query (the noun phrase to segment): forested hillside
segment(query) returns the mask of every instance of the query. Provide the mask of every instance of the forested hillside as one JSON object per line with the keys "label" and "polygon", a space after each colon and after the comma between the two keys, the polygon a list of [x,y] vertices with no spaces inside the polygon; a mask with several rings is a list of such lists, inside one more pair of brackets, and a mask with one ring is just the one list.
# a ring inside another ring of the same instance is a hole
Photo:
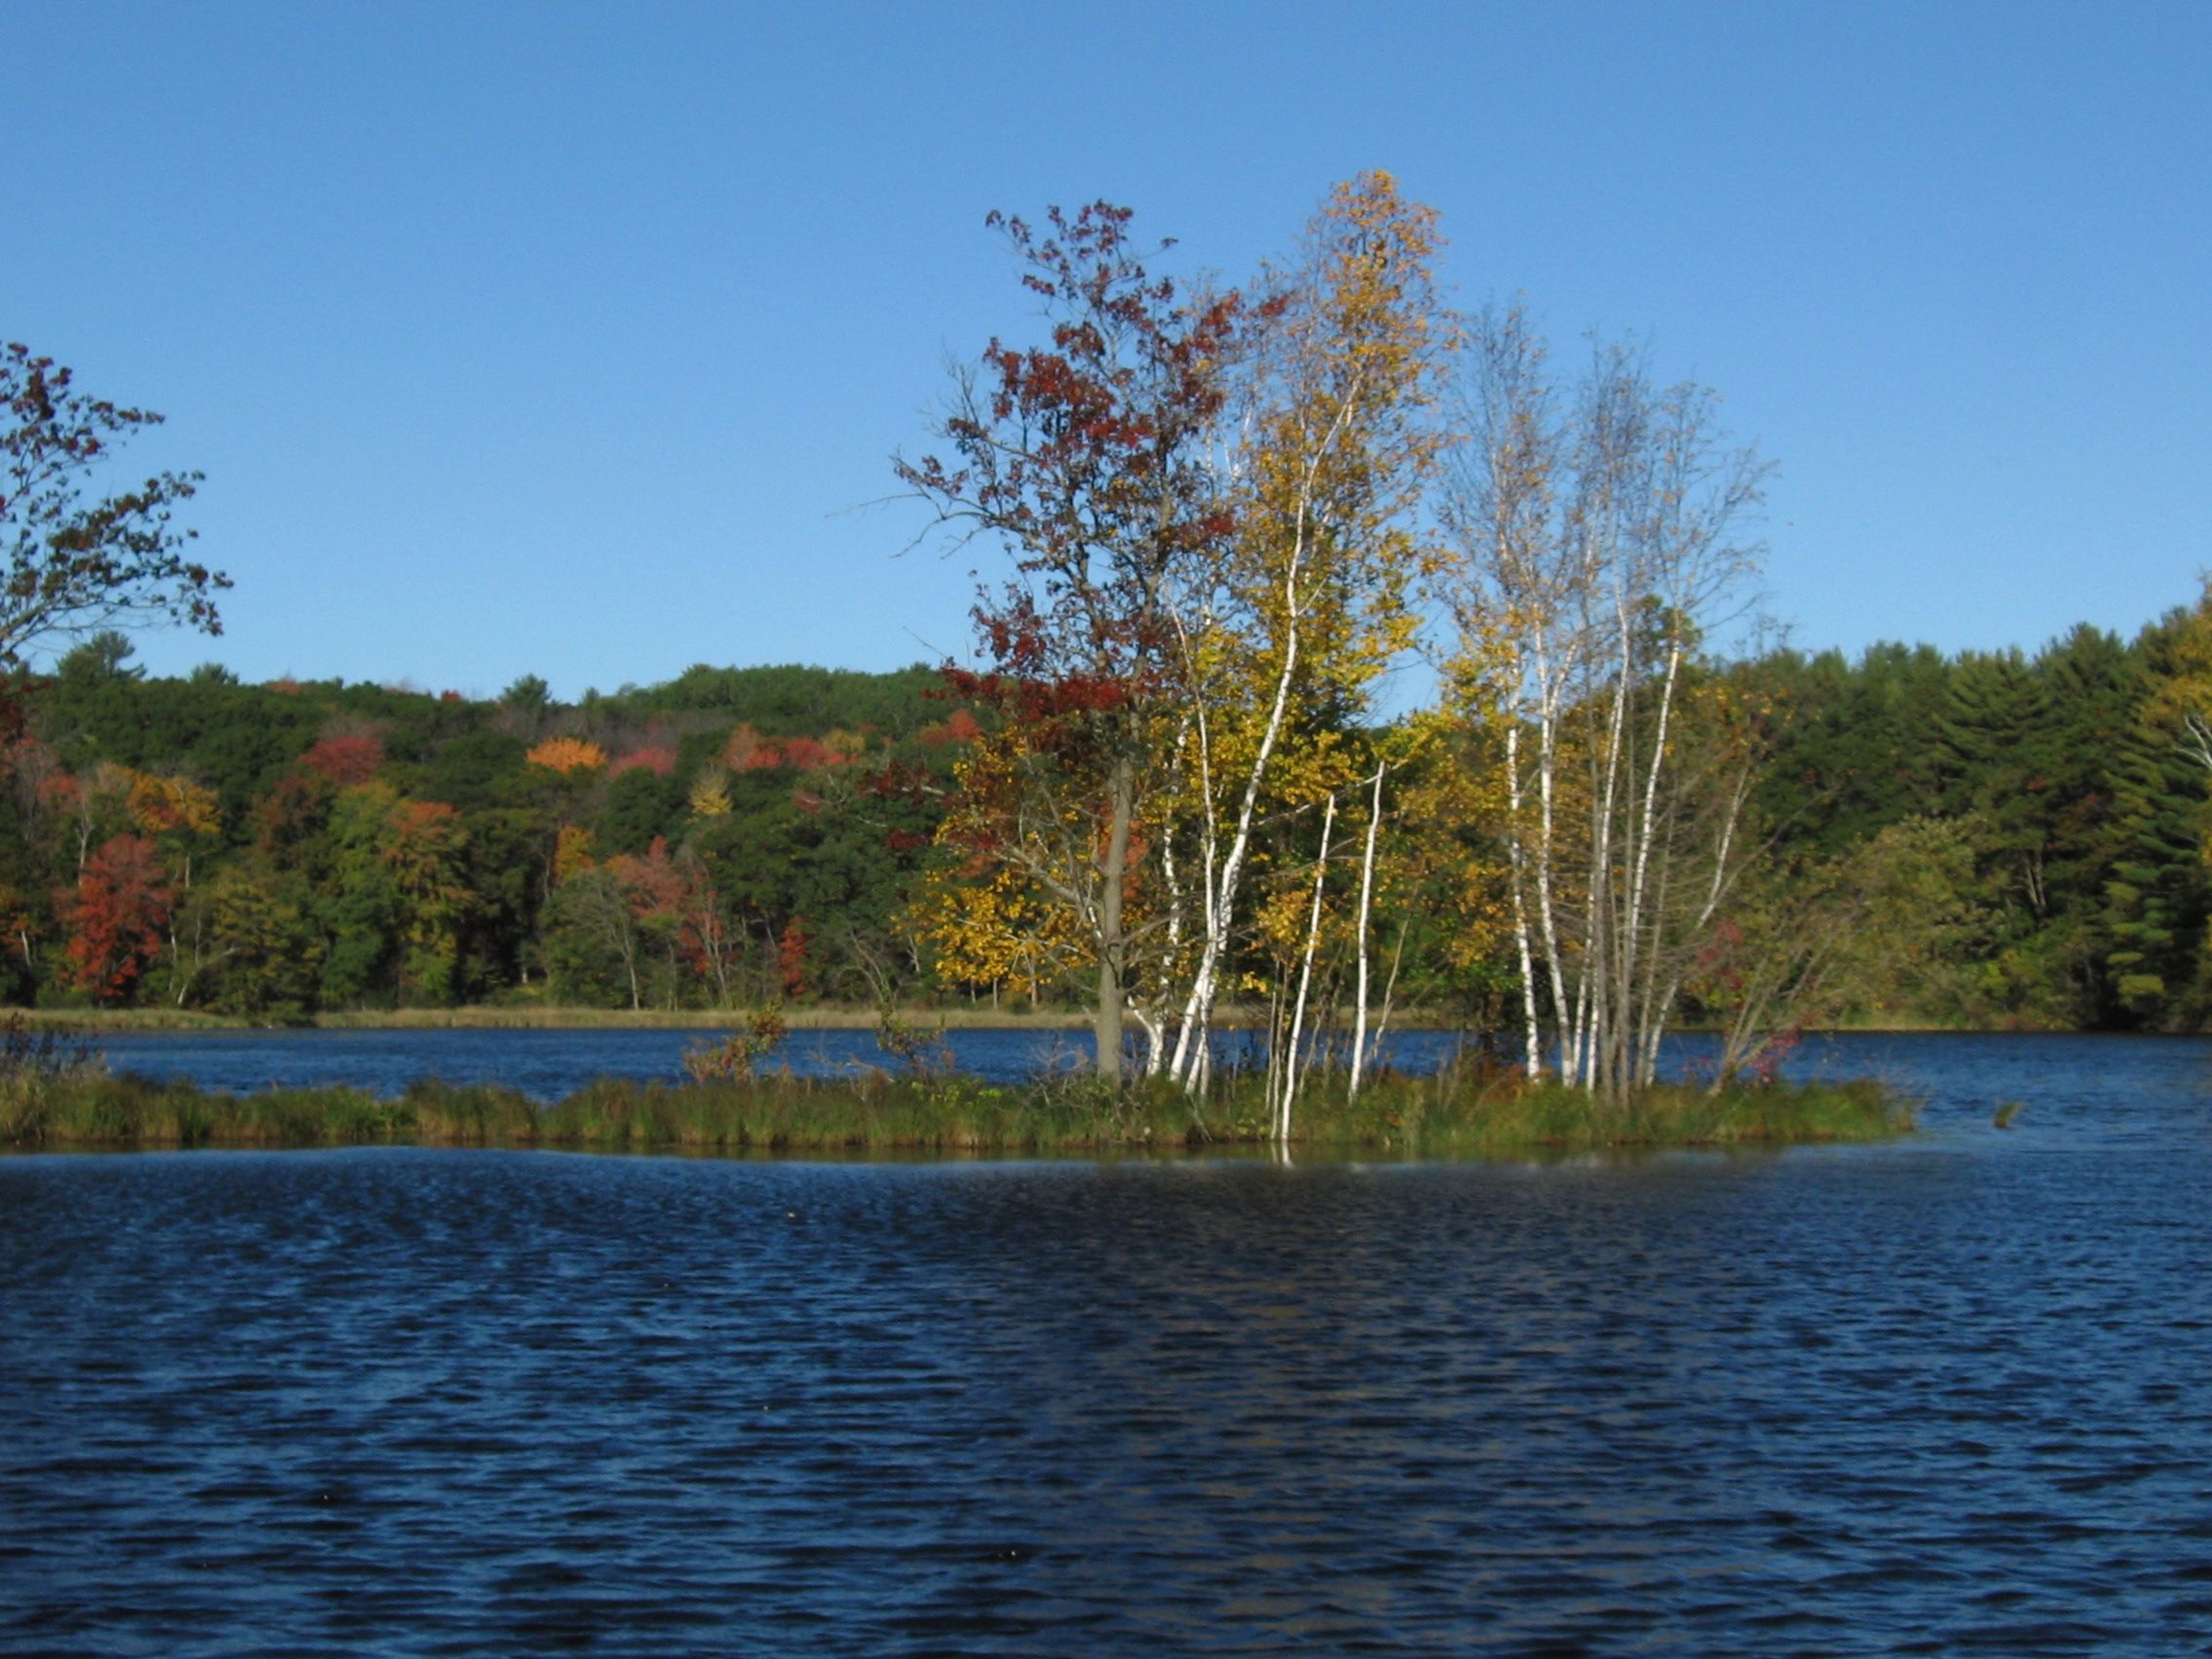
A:
{"label": "forested hillside", "polygon": [[528,678],[494,702],[337,682],[245,686],[215,667],[181,679],[147,679],[130,665],[127,643],[110,634],[75,649],[51,679],[19,689],[1,851],[8,993],[19,1002],[165,1004],[274,1018],[325,1010],[540,996],[569,1003],[659,1006],[823,996],[867,1000],[921,973],[897,915],[930,835],[936,796],[969,717],[939,696],[932,672],[860,674],[805,668],[695,669],[665,685],[557,707]]}
{"label": "forested hillside", "polygon": [[[15,691],[0,861],[5,994],[19,1005],[168,1005],[277,1020],[329,1010],[513,1000],[608,1006],[742,1006],[768,1001],[1075,1000],[1084,987],[1033,961],[986,981],[964,977],[932,895],[952,872],[932,843],[978,722],[926,667],[875,675],[797,667],[694,668],[663,684],[559,705],[527,679],[493,702],[362,684],[242,684],[211,666],[180,680],[143,676],[119,635],[99,636]],[[1879,871],[1878,894],[1842,920],[1867,932],[1824,1006],[1834,1017],[1970,1026],[2197,1029],[2212,1010],[2206,965],[2208,767],[2190,745],[2188,716],[2212,652],[2212,613],[2203,605],[2167,616],[2128,643],[2085,627],[2032,654],[1878,646],[1856,661],[1785,652],[1704,670],[1765,710],[1754,818],[1773,855],[1718,931],[1828,926],[1841,870]],[[1464,892],[1493,881],[1499,856],[1474,807],[1454,812],[1417,774],[1397,836],[1419,846],[1378,931],[1400,941],[1400,997],[1485,1024],[1509,1024],[1515,973],[1504,938]]]}

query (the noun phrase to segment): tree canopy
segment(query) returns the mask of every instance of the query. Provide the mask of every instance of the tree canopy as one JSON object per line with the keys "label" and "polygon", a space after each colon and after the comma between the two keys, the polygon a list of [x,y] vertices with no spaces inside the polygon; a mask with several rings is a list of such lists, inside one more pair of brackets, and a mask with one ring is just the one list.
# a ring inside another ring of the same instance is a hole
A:
{"label": "tree canopy", "polygon": [[126,622],[157,620],[181,623],[214,635],[222,629],[215,596],[231,585],[227,576],[185,556],[194,532],[173,525],[174,510],[195,493],[201,474],[163,472],[114,493],[99,494],[93,477],[137,432],[161,422],[160,415],[92,397],[76,389],[71,371],[17,342],[0,349],[0,670],[16,666],[33,646],[50,638],[81,635]]}

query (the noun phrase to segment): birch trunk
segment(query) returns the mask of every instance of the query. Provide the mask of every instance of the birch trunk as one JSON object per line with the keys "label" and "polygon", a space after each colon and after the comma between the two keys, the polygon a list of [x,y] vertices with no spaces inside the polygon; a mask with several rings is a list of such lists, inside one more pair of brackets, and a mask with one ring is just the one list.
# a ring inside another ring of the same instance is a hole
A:
{"label": "birch trunk", "polygon": [[1370,969],[1370,926],[1375,860],[1382,806],[1382,793],[1385,767],[1379,763],[1375,775],[1363,855],[1361,885],[1356,920],[1357,954],[1357,980],[1354,1032],[1349,1063],[1348,1097],[1356,1098],[1360,1089],[1366,1057]]}
{"label": "birch trunk", "polygon": [[1334,792],[1327,798],[1308,931],[1285,1054],[1275,1136],[1279,1144],[1287,1143],[1290,1136],[1294,1103],[1301,1073],[1300,1058],[1305,1013],[1320,933],[1324,889],[1336,803]]}
{"label": "birch trunk", "polygon": [[1508,824],[1507,844],[1516,944],[1524,1025],[1524,1074],[1532,1081],[1540,1079],[1544,1069],[1535,997],[1535,985],[1525,890],[1527,857],[1522,837],[1523,792],[1518,759],[1520,724],[1516,715],[1507,726]]}
{"label": "birch trunk", "polygon": [[1118,1082],[1122,1075],[1124,973],[1127,947],[1123,927],[1124,894],[1135,794],[1134,763],[1126,757],[1116,762],[1111,777],[1108,842],[1097,872],[1097,920],[1098,950],[1094,1031],[1097,1055],[1096,1075],[1103,1081]]}

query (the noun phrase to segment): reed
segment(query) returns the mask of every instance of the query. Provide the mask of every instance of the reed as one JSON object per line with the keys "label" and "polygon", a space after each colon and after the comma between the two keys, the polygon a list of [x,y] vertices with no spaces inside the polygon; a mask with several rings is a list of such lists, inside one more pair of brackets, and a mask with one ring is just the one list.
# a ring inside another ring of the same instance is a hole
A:
{"label": "reed", "polygon": [[[1088,1079],[1042,1079],[1013,1088],[963,1076],[807,1079],[780,1073],[683,1084],[599,1079],[549,1105],[497,1085],[420,1081],[394,1100],[349,1088],[279,1089],[234,1095],[123,1075],[23,1071],[0,1077],[0,1144],[16,1148],[327,1146],[378,1143],[619,1151],[1069,1153],[1253,1150],[1268,1145],[1267,1115],[1258,1079],[1232,1076],[1201,1098],[1155,1082],[1106,1089]],[[1911,1127],[1913,1108],[1876,1082],[1771,1084],[1714,1093],[1697,1087],[1658,1086],[1615,1105],[1574,1091],[1449,1073],[1431,1078],[1385,1077],[1351,1099],[1339,1079],[1321,1079],[1298,1106],[1293,1147],[1407,1157],[1480,1157],[1635,1148],[1764,1146],[1887,1139]]]}

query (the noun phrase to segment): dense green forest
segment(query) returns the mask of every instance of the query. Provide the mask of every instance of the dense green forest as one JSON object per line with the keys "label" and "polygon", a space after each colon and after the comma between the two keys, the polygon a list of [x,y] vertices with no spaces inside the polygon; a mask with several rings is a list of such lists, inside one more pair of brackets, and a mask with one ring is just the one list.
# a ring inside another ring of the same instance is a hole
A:
{"label": "dense green forest", "polygon": [[2189,746],[2185,713],[2199,689],[2209,614],[2202,604],[2147,626],[2131,643],[2083,625],[2031,656],[2016,650],[1947,658],[1928,647],[1877,646],[1852,664],[1836,655],[1775,654],[1735,670],[1772,692],[1783,717],[1759,785],[1764,821],[1791,868],[1884,843],[1910,855],[1924,921],[1940,919],[1940,933],[1917,962],[1889,959],[1887,981],[1867,988],[1868,1012],[1951,1026],[2195,1030],[2212,1010],[2205,953],[2208,766]]}
{"label": "dense green forest", "polygon": [[[120,635],[102,635],[14,690],[0,868],[5,995],[24,1006],[172,1006],[276,1020],[331,1010],[497,1002],[635,1007],[1081,999],[1083,986],[1032,971],[971,983],[939,960],[925,903],[955,770],[982,728],[929,668],[870,674],[799,667],[694,668],[664,684],[561,705],[526,678],[495,701],[341,682],[243,684],[214,665],[179,679],[142,674]],[[1769,850],[1764,899],[1787,928],[1818,905],[1827,871],[1876,860],[1912,912],[1909,927],[1859,914],[1872,938],[1833,1017],[1976,1027],[2197,1029],[2212,1011],[2206,962],[2208,770],[2187,738],[2212,613],[2203,605],[2171,613],[2128,642],[2084,626],[2032,655],[1879,645],[1856,660],[1786,651],[1704,668],[1766,711],[1753,823]],[[1502,933],[1474,954],[1434,923],[1405,933],[1404,998],[1475,1022],[1508,1024],[1513,972]],[[1482,864],[1480,830],[1442,857]]]}

